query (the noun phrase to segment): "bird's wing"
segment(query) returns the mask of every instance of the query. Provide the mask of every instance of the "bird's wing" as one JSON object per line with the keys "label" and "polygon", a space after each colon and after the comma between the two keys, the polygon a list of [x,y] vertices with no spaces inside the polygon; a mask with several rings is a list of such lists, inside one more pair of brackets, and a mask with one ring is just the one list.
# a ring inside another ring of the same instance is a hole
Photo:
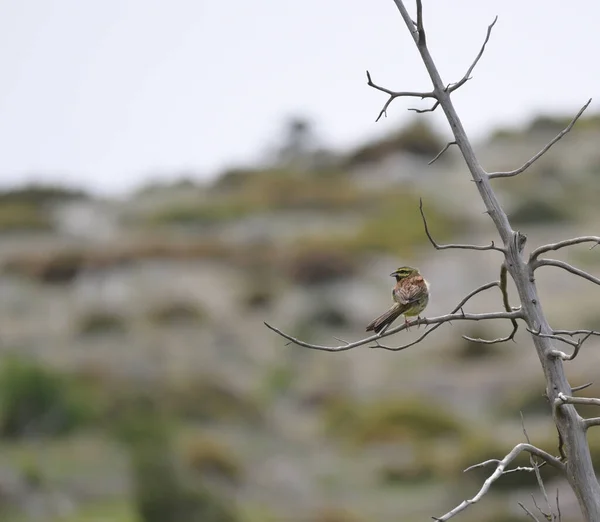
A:
{"label": "bird's wing", "polygon": [[421,277],[420,280],[412,282],[406,282],[402,285],[395,287],[393,291],[395,301],[400,304],[404,305],[408,305],[418,301],[428,292],[426,285],[424,285]]}

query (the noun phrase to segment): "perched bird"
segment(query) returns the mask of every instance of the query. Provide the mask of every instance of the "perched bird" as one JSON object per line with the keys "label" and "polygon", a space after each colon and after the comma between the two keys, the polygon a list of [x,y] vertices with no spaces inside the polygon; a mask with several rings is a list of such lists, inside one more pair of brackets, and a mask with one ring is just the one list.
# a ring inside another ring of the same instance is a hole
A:
{"label": "perched bird", "polygon": [[409,267],[405,266],[397,269],[389,275],[396,278],[396,284],[392,291],[392,296],[395,303],[389,310],[374,320],[366,327],[366,331],[373,331],[377,333],[384,331],[401,315],[405,315],[405,322],[407,322],[406,317],[410,317],[419,316],[422,311],[426,308],[429,298],[429,284],[423,277],[416,268]]}

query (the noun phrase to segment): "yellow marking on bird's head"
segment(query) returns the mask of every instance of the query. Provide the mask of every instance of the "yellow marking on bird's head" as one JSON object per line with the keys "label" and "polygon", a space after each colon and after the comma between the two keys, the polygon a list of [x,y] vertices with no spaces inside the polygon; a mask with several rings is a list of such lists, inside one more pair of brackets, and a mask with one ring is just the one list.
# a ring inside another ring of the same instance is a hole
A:
{"label": "yellow marking on bird's head", "polygon": [[399,268],[390,274],[390,276],[395,277],[398,281],[412,276],[419,275],[418,269],[411,267],[405,266]]}

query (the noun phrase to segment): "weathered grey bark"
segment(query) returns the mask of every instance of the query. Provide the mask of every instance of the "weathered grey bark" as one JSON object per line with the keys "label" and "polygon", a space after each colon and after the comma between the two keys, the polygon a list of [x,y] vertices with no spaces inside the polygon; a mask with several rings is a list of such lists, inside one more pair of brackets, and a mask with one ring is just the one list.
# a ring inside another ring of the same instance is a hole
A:
{"label": "weathered grey bark", "polygon": [[[406,25],[413,37],[433,84],[433,92],[450,125],[455,141],[461,152],[487,210],[496,227],[504,245],[506,266],[515,283],[522,308],[523,318],[531,331],[552,335],[552,330],[547,321],[537,291],[534,275],[535,262],[529,262],[524,258],[522,250],[525,239],[518,231],[514,231],[491,186],[487,173],[480,165],[452,102],[449,91],[442,80],[426,44],[425,34],[422,30],[421,6],[418,4],[419,16],[416,27],[402,0],[394,0]],[[594,471],[586,436],[586,425],[572,404],[553,408],[553,418],[561,438],[566,459],[566,473],[568,481],[578,500],[584,519],[589,522],[600,522],[600,487]],[[565,374],[563,360],[550,354],[554,349],[552,338],[531,334],[546,380],[547,394],[551,404],[556,404],[560,393],[570,397],[571,388]]]}

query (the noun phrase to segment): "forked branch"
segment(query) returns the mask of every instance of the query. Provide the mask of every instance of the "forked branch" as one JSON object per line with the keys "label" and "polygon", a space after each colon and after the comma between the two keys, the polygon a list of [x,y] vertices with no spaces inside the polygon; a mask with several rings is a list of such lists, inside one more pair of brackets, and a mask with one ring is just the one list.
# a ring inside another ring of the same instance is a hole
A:
{"label": "forked branch", "polygon": [[453,145],[457,145],[457,141],[449,141],[444,147],[433,159],[428,162],[428,165],[431,165],[436,161]]}
{"label": "forked branch", "polygon": [[565,472],[565,465],[556,457],[528,443],[520,443],[513,448],[503,459],[499,461],[495,470],[486,480],[477,494],[470,499],[466,500],[442,516],[433,518],[439,522],[444,522],[452,518],[472,505],[480,501],[489,491],[492,485],[505,471],[507,466],[513,461],[523,452],[527,452],[531,455],[538,457],[548,464],[554,467],[563,473]]}
{"label": "forked branch", "polygon": [[421,197],[419,203],[419,208],[424,226],[425,232],[430,242],[436,250],[455,249],[462,249],[482,251],[487,250],[494,250],[504,252],[504,249],[495,245],[494,240],[488,245],[481,245],[483,246],[464,244],[452,244],[440,245],[434,240],[429,230],[423,207],[423,202]]}
{"label": "forked branch", "polygon": [[522,173],[526,170],[536,161],[544,155],[549,149],[569,132],[583,113],[591,103],[592,99],[590,98],[579,111],[567,127],[563,130],[549,142],[535,155],[522,166],[520,168],[510,171],[500,172],[496,172],[488,174],[488,179],[512,177]]}
{"label": "forked branch", "polygon": [[542,266],[552,266],[556,267],[561,268],[573,274],[583,278],[595,284],[600,285],[600,279],[594,276],[563,261],[551,259],[544,258],[535,261],[532,265],[532,269],[534,270]]}
{"label": "forked branch", "polygon": [[485,50],[487,44],[490,38],[492,30],[498,19],[498,16],[496,16],[491,24],[488,26],[486,36],[483,44],[480,50],[475,59],[465,74],[462,79],[455,83],[448,86],[447,91],[451,93],[459,88],[471,78],[471,74],[477,64],[481,58]]}
{"label": "forked branch", "polygon": [[[376,342],[380,339],[407,329],[412,326],[423,325],[436,325],[454,321],[476,321],[500,319],[515,319],[522,318],[522,314],[520,310],[509,312],[496,312],[476,314],[465,313],[463,312],[428,318],[416,319],[388,330],[384,333],[373,335],[355,342],[347,342],[341,345],[335,346],[319,345],[305,342],[292,336],[265,322],[265,326],[288,340],[292,343],[307,348],[324,351],[344,351],[368,344],[372,342]],[[398,348],[390,348],[377,345],[379,347],[394,350]]]}
{"label": "forked branch", "polygon": [[375,89],[383,92],[389,95],[388,99],[377,117],[376,122],[380,120],[383,115],[387,116],[387,109],[394,99],[401,97],[409,97],[425,99],[428,98],[436,98],[435,94],[432,91],[428,92],[400,91],[394,91],[378,85],[373,82],[369,71],[366,71],[367,79],[367,84]]}
{"label": "forked branch", "polygon": [[536,260],[540,255],[549,251],[555,251],[567,247],[588,242],[596,243],[590,247],[590,250],[597,246],[600,242],[600,237],[596,236],[582,236],[549,244],[541,246],[534,250],[530,255],[530,262]]}

